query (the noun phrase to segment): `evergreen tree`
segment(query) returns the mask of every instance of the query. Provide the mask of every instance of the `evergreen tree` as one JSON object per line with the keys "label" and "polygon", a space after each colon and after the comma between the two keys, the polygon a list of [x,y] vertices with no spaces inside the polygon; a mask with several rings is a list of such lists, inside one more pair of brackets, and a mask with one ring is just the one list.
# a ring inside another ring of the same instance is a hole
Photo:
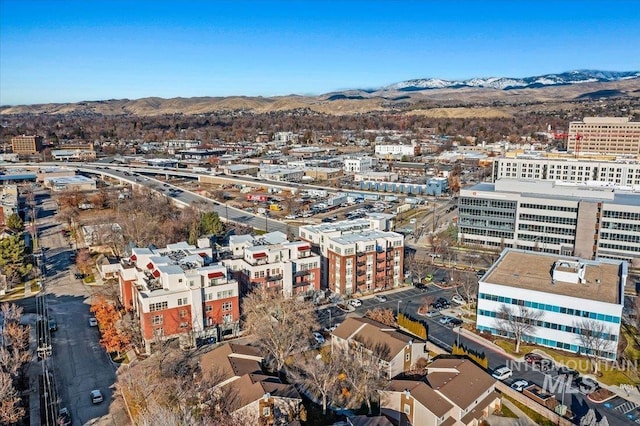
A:
{"label": "evergreen tree", "polygon": [[225,228],[217,213],[213,212],[206,212],[201,215],[200,220],[200,228],[203,234],[223,235]]}
{"label": "evergreen tree", "polygon": [[26,262],[25,251],[25,244],[21,234],[0,239],[0,270],[7,276],[7,280],[11,282],[19,282],[19,280],[31,270],[32,266]]}
{"label": "evergreen tree", "polygon": [[6,222],[6,226],[12,230],[17,231],[23,231],[24,229],[24,224],[23,222],[17,213],[13,213],[7,218]]}

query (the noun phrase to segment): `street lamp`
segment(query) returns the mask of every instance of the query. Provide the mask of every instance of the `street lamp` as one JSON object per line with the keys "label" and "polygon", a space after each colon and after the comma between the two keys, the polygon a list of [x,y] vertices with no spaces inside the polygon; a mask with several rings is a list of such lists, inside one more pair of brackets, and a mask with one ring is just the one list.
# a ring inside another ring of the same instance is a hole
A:
{"label": "street lamp", "polygon": [[399,316],[399,313],[401,300],[398,300],[397,305],[397,316]]}

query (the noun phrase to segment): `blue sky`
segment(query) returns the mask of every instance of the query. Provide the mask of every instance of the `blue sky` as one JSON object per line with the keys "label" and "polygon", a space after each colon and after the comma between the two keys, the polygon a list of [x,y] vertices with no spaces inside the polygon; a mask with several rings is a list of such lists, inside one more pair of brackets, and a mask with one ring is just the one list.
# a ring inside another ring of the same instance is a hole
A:
{"label": "blue sky", "polygon": [[6,105],[130,98],[157,96],[165,98],[201,96],[315,94],[350,88],[374,88],[413,78],[435,77],[449,79],[496,76],[522,77],[584,68],[621,71],[640,70],[640,1],[507,1],[309,1],[135,1],[62,1],[0,0],[0,104]]}

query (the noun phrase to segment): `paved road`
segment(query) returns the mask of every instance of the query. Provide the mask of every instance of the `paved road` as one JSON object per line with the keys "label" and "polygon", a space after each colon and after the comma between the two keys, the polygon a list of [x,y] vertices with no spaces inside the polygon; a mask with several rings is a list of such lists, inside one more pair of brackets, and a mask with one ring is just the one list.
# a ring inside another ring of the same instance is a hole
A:
{"label": "paved road", "polygon": [[[71,251],[68,243],[60,232],[63,228],[55,216],[55,204],[43,190],[38,198],[41,205],[39,224],[41,246],[46,248],[44,252],[44,261],[47,273],[43,278],[50,318],[56,319],[58,330],[52,334],[52,357],[47,360],[49,367],[53,371],[60,399],[60,407],[69,407],[74,425],[97,424],[128,424],[128,420],[119,414],[109,415],[109,406],[113,400],[113,387],[116,378],[115,369],[108,356],[99,344],[99,333],[97,328],[89,327],[88,322],[90,315],[88,298],[94,291],[72,277],[72,267],[69,258]],[[106,400],[101,404],[92,404],[88,393],[93,389],[100,389]],[[20,304],[29,312],[35,312],[34,298],[21,300]],[[39,419],[32,419],[32,425],[40,424]]]}

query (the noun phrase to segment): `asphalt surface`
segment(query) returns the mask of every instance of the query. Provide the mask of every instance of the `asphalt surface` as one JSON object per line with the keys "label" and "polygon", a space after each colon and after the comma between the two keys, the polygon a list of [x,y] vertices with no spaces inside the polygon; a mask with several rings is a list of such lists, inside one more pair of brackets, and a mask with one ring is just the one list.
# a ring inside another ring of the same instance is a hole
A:
{"label": "asphalt surface", "polygon": [[[88,320],[90,316],[88,298],[96,289],[83,285],[81,281],[73,278],[74,267],[69,258],[71,252],[70,245],[61,232],[63,227],[55,217],[56,204],[42,191],[38,193],[41,206],[38,223],[40,234],[40,244],[43,248],[46,273],[42,278],[47,299],[49,317],[56,320],[59,329],[51,334],[52,348],[52,356],[46,361],[49,369],[53,371],[59,398],[59,407],[67,407],[71,414],[73,425],[101,424],[106,425],[118,425],[129,424],[128,418],[122,416],[122,412],[110,414],[110,405],[114,399],[113,390],[116,377],[116,367],[99,343],[99,330],[95,327],[89,327]],[[92,389],[99,389],[104,397],[104,403],[92,404],[89,394]],[[35,296],[18,302],[28,312],[35,312]],[[41,420],[32,418],[31,425],[42,424]]]}

